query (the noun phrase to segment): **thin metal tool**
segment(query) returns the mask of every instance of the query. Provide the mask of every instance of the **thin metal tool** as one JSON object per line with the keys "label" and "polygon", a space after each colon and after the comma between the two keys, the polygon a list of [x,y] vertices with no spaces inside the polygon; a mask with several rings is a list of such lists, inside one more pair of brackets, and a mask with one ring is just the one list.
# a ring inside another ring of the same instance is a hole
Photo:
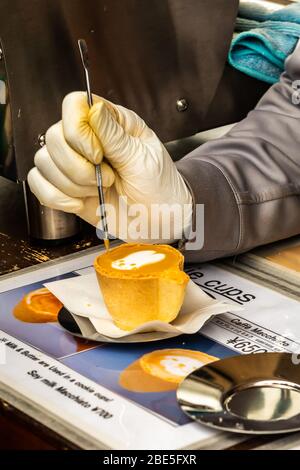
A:
{"label": "thin metal tool", "polygon": [[[104,243],[106,250],[109,250],[109,238],[107,220],[105,206],[105,201],[104,197],[102,179],[101,164],[95,165],[96,177],[98,192],[100,207],[100,215],[103,226],[104,238]],[[85,75],[86,88],[87,96],[87,100],[89,107],[93,107],[93,99],[90,86],[89,65],[88,48],[85,40],[79,38],[78,45],[83,66]]]}

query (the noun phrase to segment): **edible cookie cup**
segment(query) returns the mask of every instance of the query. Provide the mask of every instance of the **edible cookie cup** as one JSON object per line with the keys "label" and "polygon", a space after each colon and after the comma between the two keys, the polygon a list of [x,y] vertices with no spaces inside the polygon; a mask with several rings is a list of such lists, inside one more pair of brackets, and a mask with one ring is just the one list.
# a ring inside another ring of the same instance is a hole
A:
{"label": "edible cookie cup", "polygon": [[165,245],[133,244],[123,244],[95,258],[94,266],[99,284],[106,306],[116,325],[123,330],[132,330],[147,322],[154,321],[171,322],[177,317],[183,302],[186,286],[189,280],[188,276],[183,270],[184,258],[180,252],[171,246]]}

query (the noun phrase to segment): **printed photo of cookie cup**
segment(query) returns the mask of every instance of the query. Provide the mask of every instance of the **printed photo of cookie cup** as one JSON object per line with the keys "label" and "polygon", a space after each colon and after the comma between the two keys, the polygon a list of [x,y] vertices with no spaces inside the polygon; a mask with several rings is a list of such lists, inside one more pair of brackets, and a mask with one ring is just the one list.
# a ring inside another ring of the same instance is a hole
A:
{"label": "printed photo of cookie cup", "polygon": [[[152,270],[144,273],[138,270],[126,271],[109,269],[106,257],[110,256],[117,257],[119,252],[123,257],[125,246],[121,245],[113,250],[97,257],[94,264],[99,285],[107,308],[115,324],[121,329],[130,331],[147,322],[153,321],[172,322],[177,316],[183,303],[186,286],[189,280],[188,275],[182,271],[184,259],[181,253],[174,248],[166,245],[150,245],[156,253],[163,253],[168,261],[168,255],[172,260],[169,266],[165,263],[162,267],[154,264]],[[144,249],[148,245],[136,245],[136,251]],[[134,244],[127,244],[132,253]]]}
{"label": "printed photo of cookie cup", "polygon": [[13,311],[15,318],[23,322],[30,323],[41,323],[56,322],[59,310],[63,307],[62,303],[47,289],[45,288],[41,288],[30,292],[24,296],[21,300],[15,307]]}

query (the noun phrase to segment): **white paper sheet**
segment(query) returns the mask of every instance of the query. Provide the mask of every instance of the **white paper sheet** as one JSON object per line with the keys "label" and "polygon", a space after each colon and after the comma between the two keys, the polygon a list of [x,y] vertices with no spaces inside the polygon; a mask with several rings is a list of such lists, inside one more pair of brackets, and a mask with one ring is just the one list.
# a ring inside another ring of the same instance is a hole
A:
{"label": "white paper sheet", "polygon": [[148,322],[129,332],[118,328],[114,323],[105,305],[97,280],[95,272],[85,275],[44,284],[63,304],[69,311],[77,316],[82,317],[89,318],[98,333],[111,338],[124,338],[138,333],[153,332],[163,332],[191,334],[196,333],[203,326],[206,321],[214,315],[226,312],[230,309],[236,311],[243,310],[238,306],[233,306],[223,301],[214,300],[198,287],[194,282],[190,281],[187,286],[184,301],[178,316],[172,323],[157,321]]}

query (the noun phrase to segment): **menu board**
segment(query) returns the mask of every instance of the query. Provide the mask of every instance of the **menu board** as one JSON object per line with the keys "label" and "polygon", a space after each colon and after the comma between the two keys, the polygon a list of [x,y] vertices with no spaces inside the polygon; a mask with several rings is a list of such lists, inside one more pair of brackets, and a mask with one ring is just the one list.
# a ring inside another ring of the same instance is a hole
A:
{"label": "menu board", "polygon": [[209,294],[218,299],[242,306],[243,310],[237,313],[227,313],[215,316],[202,328],[201,333],[238,353],[243,354],[281,351],[298,354],[300,350],[300,301],[290,298],[272,289],[265,287],[238,275],[212,265],[188,267],[187,271],[191,278],[195,282]]}
{"label": "menu board", "polygon": [[155,342],[127,344],[109,343],[92,343],[73,336],[54,321],[44,322],[41,315],[38,323],[31,318],[19,316],[18,306],[33,293],[43,289],[44,283],[74,276],[83,276],[90,271],[96,253],[92,251],[85,255],[57,263],[47,263],[43,267],[11,277],[0,282],[0,382],[26,399],[30,405],[42,410],[55,421],[77,432],[90,448],[135,449],[178,449],[210,446],[220,439],[220,433],[191,421],[180,409],[176,400],[179,368],[187,371],[197,357],[197,366],[222,358],[242,353],[269,351],[288,351],[295,352],[300,344],[300,303],[294,300],[223,269],[209,264],[188,266],[187,271],[193,281],[210,295],[244,307],[238,314],[227,313],[213,317],[199,333]]}

